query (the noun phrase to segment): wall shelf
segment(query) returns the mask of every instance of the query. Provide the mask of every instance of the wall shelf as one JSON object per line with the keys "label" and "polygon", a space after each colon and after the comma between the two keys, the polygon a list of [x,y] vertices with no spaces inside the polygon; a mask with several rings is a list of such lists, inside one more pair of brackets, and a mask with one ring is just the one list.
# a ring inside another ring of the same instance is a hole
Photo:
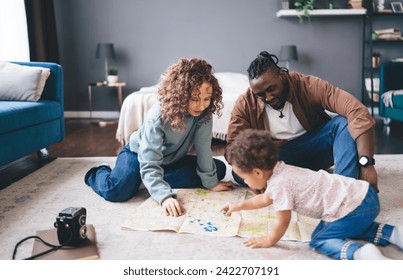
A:
{"label": "wall shelf", "polygon": [[[366,9],[315,9],[310,12],[310,16],[346,16],[361,15],[365,15],[366,13]],[[277,17],[295,17],[300,15],[304,15],[302,11],[298,11],[294,9],[282,9],[284,10],[279,10],[276,14]]]}
{"label": "wall shelf", "polygon": [[380,39],[372,40],[373,43],[390,43],[403,42],[403,36],[402,39]]}

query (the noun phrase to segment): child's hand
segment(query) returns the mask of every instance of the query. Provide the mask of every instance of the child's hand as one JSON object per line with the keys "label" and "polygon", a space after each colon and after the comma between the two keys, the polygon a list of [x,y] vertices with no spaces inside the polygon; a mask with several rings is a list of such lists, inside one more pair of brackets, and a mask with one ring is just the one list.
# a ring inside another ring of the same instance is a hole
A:
{"label": "child's hand", "polygon": [[257,237],[249,238],[245,241],[243,242],[247,247],[254,248],[267,248],[271,247],[275,245],[275,243],[271,242],[269,236],[265,236],[263,237]]}
{"label": "child's hand", "polygon": [[180,202],[176,199],[172,197],[167,197],[162,203],[162,207],[165,214],[169,216],[176,216],[174,217],[180,216],[184,214],[185,210]]}
{"label": "child's hand", "polygon": [[232,203],[228,203],[219,211],[221,211],[225,212],[225,216],[231,216],[232,213],[235,212],[242,210],[238,207],[237,208],[237,204]]}
{"label": "child's hand", "polygon": [[210,191],[217,192],[224,191],[233,190],[237,185],[230,181],[226,182],[221,181],[215,186],[209,189]]}

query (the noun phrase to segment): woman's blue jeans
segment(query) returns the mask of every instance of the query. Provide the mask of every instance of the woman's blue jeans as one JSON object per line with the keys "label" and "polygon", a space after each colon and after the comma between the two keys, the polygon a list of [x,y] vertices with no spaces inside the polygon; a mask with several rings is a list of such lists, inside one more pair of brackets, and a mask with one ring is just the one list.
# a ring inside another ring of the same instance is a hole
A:
{"label": "woman's blue jeans", "polygon": [[[358,160],[356,142],[351,136],[347,128],[348,123],[346,118],[341,116],[336,116],[319,128],[313,131],[306,133],[299,137],[289,141],[280,148],[279,159],[291,165],[317,170],[322,169],[326,170],[334,165],[334,173],[353,178],[358,178],[359,172]],[[242,179],[233,172],[234,179],[241,185],[245,185]]]}
{"label": "woman's blue jeans", "polygon": [[351,240],[358,240],[367,241],[382,246],[387,246],[394,227],[388,224],[380,224],[374,220],[378,216],[380,209],[380,205],[378,195],[373,187],[370,186],[366,196],[363,201],[356,209],[346,216],[333,222],[327,222],[321,221],[313,232],[310,243],[310,247],[330,257],[337,259],[353,259],[353,255],[356,250],[364,245],[363,243]]}
{"label": "woman's blue jeans", "polygon": [[[98,195],[109,201],[118,202],[125,201],[133,197],[141,184],[140,167],[137,154],[130,150],[129,143],[120,152],[116,160],[114,169],[104,165],[90,169],[85,176],[85,183],[91,187]],[[188,188],[201,187],[202,185],[200,178],[196,173],[197,165],[197,157],[192,155],[187,155],[177,162],[168,166],[163,166],[164,172],[164,179],[173,189],[178,188]],[[223,179],[226,173],[226,165],[220,160],[214,159],[217,169],[217,175],[219,180]]]}

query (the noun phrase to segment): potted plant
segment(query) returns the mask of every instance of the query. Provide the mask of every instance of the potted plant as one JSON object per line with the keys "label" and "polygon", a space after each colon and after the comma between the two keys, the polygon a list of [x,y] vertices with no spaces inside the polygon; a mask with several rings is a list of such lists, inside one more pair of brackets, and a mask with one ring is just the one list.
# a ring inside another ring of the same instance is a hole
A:
{"label": "potted plant", "polygon": [[112,67],[108,70],[108,74],[107,79],[108,83],[116,83],[118,80],[118,69],[114,67]]}
{"label": "potted plant", "polygon": [[314,0],[295,0],[294,6],[296,10],[302,12],[302,14],[298,15],[298,19],[300,24],[301,24],[306,20],[310,21],[310,13],[313,9],[314,8],[313,3],[314,5]]}
{"label": "potted plant", "polygon": [[347,9],[348,7],[348,3],[349,3],[354,0],[294,0],[294,4],[293,5],[296,10],[300,12],[301,12],[298,16],[299,23],[303,24],[305,20],[310,21],[311,12],[315,9]]}

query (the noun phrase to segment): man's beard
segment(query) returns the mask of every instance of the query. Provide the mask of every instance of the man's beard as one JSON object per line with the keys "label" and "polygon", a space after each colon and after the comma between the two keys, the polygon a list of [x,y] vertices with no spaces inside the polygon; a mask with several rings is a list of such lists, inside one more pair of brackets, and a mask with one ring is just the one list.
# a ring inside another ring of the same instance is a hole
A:
{"label": "man's beard", "polygon": [[273,109],[277,110],[281,110],[285,105],[289,94],[288,93],[288,88],[289,88],[288,84],[286,80],[283,80],[283,95],[282,93],[281,97],[277,97],[273,98],[270,102],[266,100],[265,101],[266,104],[270,105]]}

